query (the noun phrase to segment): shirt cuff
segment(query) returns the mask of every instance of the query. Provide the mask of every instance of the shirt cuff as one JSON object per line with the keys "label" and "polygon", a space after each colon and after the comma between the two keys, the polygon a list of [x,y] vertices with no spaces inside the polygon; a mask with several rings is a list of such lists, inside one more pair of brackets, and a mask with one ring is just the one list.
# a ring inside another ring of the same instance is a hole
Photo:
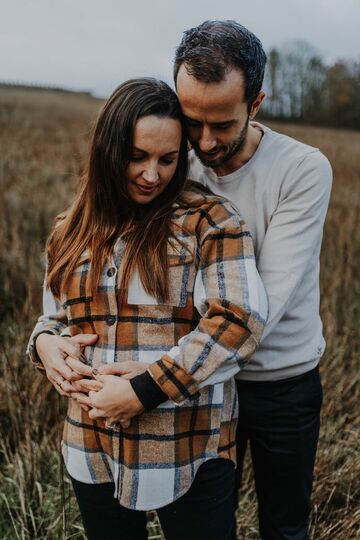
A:
{"label": "shirt cuff", "polygon": [[175,362],[170,356],[164,355],[161,359],[149,365],[149,371],[153,379],[163,391],[167,394],[168,398],[178,404],[182,404],[185,400],[189,399],[191,400],[199,397],[199,389],[198,384],[192,376]]}
{"label": "shirt cuff", "polygon": [[52,331],[46,330],[42,330],[37,333],[33,338],[29,346],[28,347],[27,353],[29,356],[31,361],[40,371],[44,372],[46,370],[45,369],[36,349],[36,342],[38,337],[42,334],[47,333],[45,334],[55,335]]}
{"label": "shirt cuff", "polygon": [[155,408],[162,403],[169,400],[169,398],[167,394],[163,392],[159,386],[154,380],[148,371],[136,376],[129,380],[130,383],[135,393],[145,409],[146,410],[151,410]]}

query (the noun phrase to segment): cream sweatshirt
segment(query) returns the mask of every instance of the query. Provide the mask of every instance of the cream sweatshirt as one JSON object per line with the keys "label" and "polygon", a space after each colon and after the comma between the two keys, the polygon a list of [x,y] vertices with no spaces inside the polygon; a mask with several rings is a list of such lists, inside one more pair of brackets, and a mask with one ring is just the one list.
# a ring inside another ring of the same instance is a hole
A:
{"label": "cream sweatshirt", "polygon": [[332,170],[326,157],[317,149],[275,132],[263,125],[255,123],[264,133],[257,150],[249,161],[237,171],[224,177],[217,176],[213,170],[203,166],[194,153],[190,151],[190,178],[204,184],[215,193],[229,199],[238,209],[249,228],[253,238],[258,269],[268,295],[269,307],[269,317],[260,345],[247,365],[236,375],[239,379],[264,381],[284,379],[305,373],[317,365],[325,347],[319,310],[319,259],[324,223],[329,201],[332,181]]}

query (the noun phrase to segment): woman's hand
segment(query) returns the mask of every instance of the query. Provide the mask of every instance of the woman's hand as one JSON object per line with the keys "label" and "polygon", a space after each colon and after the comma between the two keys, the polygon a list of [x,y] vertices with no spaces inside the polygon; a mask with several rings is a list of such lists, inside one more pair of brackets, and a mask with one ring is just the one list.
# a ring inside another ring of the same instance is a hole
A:
{"label": "woman's hand", "polygon": [[77,382],[76,387],[89,391],[88,397],[84,394],[74,394],[79,403],[90,407],[89,416],[91,419],[103,418],[107,419],[107,424],[121,423],[124,427],[129,424],[131,418],[142,413],[144,409],[140,401],[137,397],[129,381],[121,377],[113,375],[100,375],[97,370],[93,370],[95,380],[82,380]]}
{"label": "woman's hand", "polygon": [[[102,375],[116,375],[121,376],[125,379],[130,379],[133,377],[146,371],[148,367],[148,364],[134,361],[126,361],[124,362],[116,362],[104,365],[103,365],[96,371]],[[89,411],[88,399],[84,399],[84,394],[87,394],[91,391],[98,391],[103,387],[103,383],[97,380],[82,379],[71,383],[74,391],[71,396],[78,401],[83,410]],[[66,361],[68,365],[78,372],[82,373],[86,376],[88,372],[78,370],[74,359],[67,358]],[[119,421],[124,428],[129,427],[130,423],[130,420]]]}
{"label": "woman's hand", "polygon": [[[47,377],[59,394],[70,397],[73,390],[70,382],[83,378],[84,375],[92,376],[91,368],[85,365],[80,361],[81,355],[81,348],[95,343],[98,339],[98,335],[86,334],[80,334],[70,338],[47,334],[42,332],[36,339],[36,350],[44,366]],[[78,369],[81,365],[82,371],[77,373],[66,363],[65,358],[69,356],[75,361]],[[87,368],[86,373],[83,372]]]}

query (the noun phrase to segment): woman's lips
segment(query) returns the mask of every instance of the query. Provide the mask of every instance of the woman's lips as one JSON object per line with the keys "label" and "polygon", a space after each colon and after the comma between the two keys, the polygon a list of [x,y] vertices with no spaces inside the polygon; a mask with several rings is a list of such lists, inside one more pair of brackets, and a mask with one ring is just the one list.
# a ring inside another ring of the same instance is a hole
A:
{"label": "woman's lips", "polygon": [[158,188],[158,185],[152,186],[144,186],[137,184],[135,184],[138,189],[143,193],[149,194],[151,193]]}

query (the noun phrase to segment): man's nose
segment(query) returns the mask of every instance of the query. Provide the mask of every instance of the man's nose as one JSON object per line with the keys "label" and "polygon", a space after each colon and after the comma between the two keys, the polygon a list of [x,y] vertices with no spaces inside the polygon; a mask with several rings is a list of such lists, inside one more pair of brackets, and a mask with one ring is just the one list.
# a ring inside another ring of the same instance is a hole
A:
{"label": "man's nose", "polygon": [[147,182],[150,183],[154,183],[158,181],[159,177],[158,169],[156,164],[148,164],[150,165],[146,166],[142,174],[143,179]]}
{"label": "man's nose", "polygon": [[201,151],[204,152],[208,152],[213,149],[216,145],[216,138],[212,132],[209,128],[204,127],[201,134],[198,144]]}

